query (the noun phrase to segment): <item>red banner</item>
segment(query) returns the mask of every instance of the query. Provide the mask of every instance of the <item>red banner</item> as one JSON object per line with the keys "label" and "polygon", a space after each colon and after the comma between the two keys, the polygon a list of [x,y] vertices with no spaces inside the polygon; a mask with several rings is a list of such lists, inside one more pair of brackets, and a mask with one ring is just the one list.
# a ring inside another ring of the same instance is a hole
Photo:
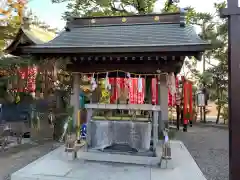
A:
{"label": "red banner", "polygon": [[183,106],[184,114],[184,124],[188,124],[188,120],[192,120],[193,114],[192,109],[193,111],[192,96],[192,83],[189,81],[185,80],[184,83],[183,87],[184,97],[184,108]]}

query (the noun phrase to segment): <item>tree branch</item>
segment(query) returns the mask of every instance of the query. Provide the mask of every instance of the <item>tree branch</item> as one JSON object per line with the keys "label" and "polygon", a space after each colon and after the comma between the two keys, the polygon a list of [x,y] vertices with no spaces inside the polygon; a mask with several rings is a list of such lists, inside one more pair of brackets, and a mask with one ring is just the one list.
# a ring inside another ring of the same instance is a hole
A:
{"label": "tree branch", "polygon": [[125,10],[122,4],[121,7],[122,9],[117,8],[113,2],[109,2],[111,3],[109,4],[112,11],[117,12],[125,13],[129,13],[126,9]]}
{"label": "tree branch", "polygon": [[206,62],[210,65],[214,67],[217,67],[217,65],[214,65],[210,63],[211,62],[205,59]]}

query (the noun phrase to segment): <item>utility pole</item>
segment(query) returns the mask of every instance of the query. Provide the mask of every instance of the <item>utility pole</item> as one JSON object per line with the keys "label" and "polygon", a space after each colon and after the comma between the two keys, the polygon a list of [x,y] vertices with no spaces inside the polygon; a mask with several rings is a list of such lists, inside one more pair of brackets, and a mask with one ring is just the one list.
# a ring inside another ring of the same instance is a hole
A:
{"label": "utility pole", "polygon": [[229,180],[240,180],[240,154],[239,156],[240,148],[240,129],[239,131],[240,123],[239,119],[240,115],[239,105],[240,101],[240,83],[239,79],[240,65],[240,38],[239,34],[240,30],[240,9],[238,6],[238,0],[228,0],[228,7],[221,10],[221,17],[223,18],[228,17],[228,42],[229,40],[228,47],[228,53],[229,81],[229,120]]}

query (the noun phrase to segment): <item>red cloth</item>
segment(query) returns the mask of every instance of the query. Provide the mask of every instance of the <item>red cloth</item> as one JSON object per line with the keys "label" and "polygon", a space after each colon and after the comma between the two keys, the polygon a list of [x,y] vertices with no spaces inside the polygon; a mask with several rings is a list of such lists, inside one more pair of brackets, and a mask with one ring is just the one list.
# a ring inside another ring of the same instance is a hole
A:
{"label": "red cloth", "polygon": [[158,104],[158,89],[157,78],[153,78],[151,83],[152,89],[151,87],[152,91],[152,104]]}
{"label": "red cloth", "polygon": [[131,78],[131,81],[129,89],[129,100],[131,101],[128,101],[132,104],[143,104],[145,93],[145,81],[142,77],[141,81],[142,79],[142,92],[139,92],[138,89],[138,78]]}
{"label": "red cloth", "polygon": [[17,91],[22,92],[35,92],[36,88],[36,82],[37,70],[38,72],[37,67],[23,67],[25,68],[20,68],[19,72],[18,72],[21,78],[27,81],[27,85],[24,89],[20,89]]}
{"label": "red cloth", "polygon": [[[168,87],[168,105],[169,107],[176,106],[176,93],[173,95],[172,95],[170,90]],[[176,89],[177,91],[178,87],[179,82],[177,76],[176,78],[175,85],[176,85]]]}
{"label": "red cloth", "polygon": [[[192,83],[189,81],[185,80],[184,83],[183,87],[184,97],[184,108],[183,106],[184,114],[184,124],[187,124],[189,119],[191,121],[193,117],[193,109],[192,94]],[[188,114],[189,114],[189,116],[185,116]]]}
{"label": "red cloth", "polygon": [[139,92],[138,89],[138,78],[130,78],[130,84],[129,82],[128,84],[129,80],[128,78],[109,78],[109,81],[112,86],[112,94],[110,100],[111,103],[114,103],[120,96],[121,91],[125,88],[128,88],[129,92],[129,103],[134,104],[142,104],[144,100],[145,95],[144,90],[145,92],[145,81],[146,80],[142,79],[142,88],[143,86],[142,92]]}
{"label": "red cloth", "polygon": [[[157,79],[155,78],[152,79],[152,85],[151,83],[152,89],[152,104],[159,104],[158,99],[158,88]],[[175,106],[176,104],[176,93],[173,97],[171,93],[170,94],[170,89],[168,89],[168,106]],[[176,76],[176,89],[178,88],[179,84],[178,78]]]}

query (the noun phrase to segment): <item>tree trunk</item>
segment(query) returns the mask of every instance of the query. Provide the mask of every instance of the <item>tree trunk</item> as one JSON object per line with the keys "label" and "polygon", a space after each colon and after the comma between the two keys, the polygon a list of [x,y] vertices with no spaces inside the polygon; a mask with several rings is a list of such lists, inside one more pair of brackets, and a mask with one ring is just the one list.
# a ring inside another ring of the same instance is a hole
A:
{"label": "tree trunk", "polygon": [[[216,124],[220,123],[219,122],[221,110],[222,106],[220,105],[218,105],[218,109],[217,113]],[[219,99],[218,100],[219,102]]]}
{"label": "tree trunk", "polygon": [[222,90],[221,92],[218,86],[217,93],[218,96],[217,99],[218,110],[217,115],[216,124],[218,124],[220,119],[220,115],[222,107],[222,105],[220,101],[222,100]]}
{"label": "tree trunk", "polygon": [[226,122],[226,118],[224,118],[224,124],[228,124]]}
{"label": "tree trunk", "polygon": [[203,113],[203,122],[206,123],[206,105],[204,105],[202,109]]}
{"label": "tree trunk", "polygon": [[204,108],[200,107],[199,106],[200,116],[200,122],[203,122],[203,113],[202,109]]}

